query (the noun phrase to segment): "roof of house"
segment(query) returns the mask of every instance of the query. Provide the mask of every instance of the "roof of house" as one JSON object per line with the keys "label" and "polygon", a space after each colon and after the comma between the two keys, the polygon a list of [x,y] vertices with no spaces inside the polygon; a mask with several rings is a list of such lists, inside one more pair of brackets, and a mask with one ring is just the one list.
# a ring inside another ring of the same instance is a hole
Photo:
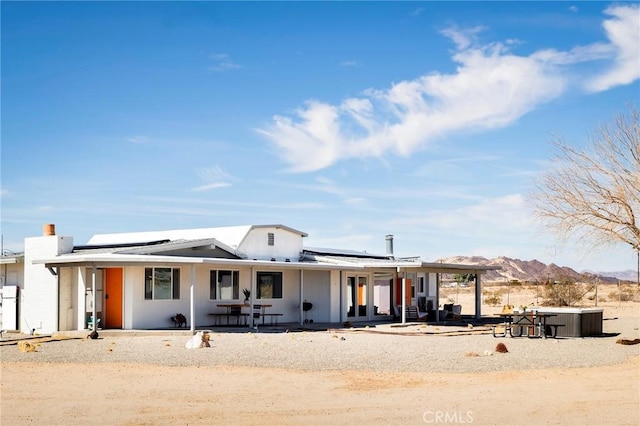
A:
{"label": "roof of house", "polygon": [[323,248],[319,248],[305,247],[303,250],[303,254],[308,255],[325,255],[343,257],[373,258],[382,259],[387,259],[391,257],[388,255],[380,255],[369,253],[364,251],[360,251],[341,249]]}
{"label": "roof of house", "polygon": [[20,263],[24,262],[24,253],[22,253],[18,254],[4,255],[0,256],[0,264],[13,264]]}
{"label": "roof of house", "polygon": [[462,272],[479,272],[501,268],[496,266],[432,263],[424,262],[418,257],[397,258],[392,255],[381,255],[352,250],[319,248],[304,248],[300,258],[283,261],[249,259],[237,252],[237,248],[252,229],[267,228],[284,229],[306,238],[306,233],[281,225],[249,225],[242,226],[112,234],[99,234],[91,238],[88,245],[74,247],[73,253],[59,255],[54,258],[35,261],[50,266],[71,266],[91,263],[104,265],[129,264],[218,264],[256,266],[275,266],[284,268],[329,269],[335,268],[344,270],[372,268],[417,269],[430,272],[455,273]]}
{"label": "roof of house", "polygon": [[307,233],[279,224],[273,225],[250,225],[223,227],[169,230],[161,231],[153,231],[126,233],[100,234],[96,234],[88,241],[87,245],[102,245],[115,244],[140,243],[167,240],[171,241],[176,240],[194,240],[212,238],[230,247],[237,248],[252,229],[269,228],[284,229],[288,231],[299,235],[303,237],[307,237]]}
{"label": "roof of house", "polygon": [[[148,255],[154,254],[165,255],[176,255],[185,256],[185,253],[189,255],[197,255],[200,257],[216,257],[214,253],[220,253],[219,249],[234,257],[241,258],[234,248],[228,246],[213,238],[204,238],[206,239],[186,240],[182,239],[176,240],[162,240],[139,243],[101,244],[75,246],[72,253],[75,254],[106,254],[110,253]],[[205,252],[209,254],[204,255]]]}

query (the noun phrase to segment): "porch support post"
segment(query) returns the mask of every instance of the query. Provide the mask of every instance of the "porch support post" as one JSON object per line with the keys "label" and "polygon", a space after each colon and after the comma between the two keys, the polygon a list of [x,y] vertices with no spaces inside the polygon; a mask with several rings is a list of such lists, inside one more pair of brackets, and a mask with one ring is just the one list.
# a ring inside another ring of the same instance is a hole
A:
{"label": "porch support post", "polygon": [[299,307],[300,305],[299,314],[299,320],[301,327],[304,323],[304,274],[302,268],[300,271],[300,296]]}
{"label": "porch support post", "polygon": [[96,332],[97,326],[97,287],[96,282],[97,268],[94,263],[92,266],[92,330]]}
{"label": "porch support post", "polygon": [[[401,296],[402,300],[401,307],[401,320],[402,324],[406,324],[406,272],[403,272],[401,283],[402,288],[401,289]],[[400,268],[398,266],[397,270],[398,274],[400,272]]]}
{"label": "porch support post", "polygon": [[475,288],[475,319],[480,321],[481,317],[482,294],[481,275],[475,270],[475,279],[476,283]]}
{"label": "porch support post", "polygon": [[250,303],[249,320],[248,322],[250,330],[254,326],[253,322],[254,322],[253,314],[254,310],[254,304],[257,288],[255,267],[251,267],[250,290],[250,298],[249,305]]}
{"label": "porch support post", "polygon": [[440,308],[439,310],[440,304],[439,300],[440,296],[440,289],[441,273],[439,272],[437,273],[436,274],[436,300],[435,304],[436,314],[436,323],[440,323]]}
{"label": "porch support post", "polygon": [[195,316],[194,297],[195,289],[194,291],[195,285],[195,264],[192,264],[190,269],[190,331],[195,334]]}

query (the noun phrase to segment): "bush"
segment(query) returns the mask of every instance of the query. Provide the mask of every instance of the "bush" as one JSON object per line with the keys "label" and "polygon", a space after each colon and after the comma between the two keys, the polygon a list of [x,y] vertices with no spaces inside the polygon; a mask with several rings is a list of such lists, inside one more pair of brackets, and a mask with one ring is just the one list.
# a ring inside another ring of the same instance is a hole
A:
{"label": "bush", "polygon": [[618,297],[618,290],[613,291],[609,292],[608,297],[609,301],[618,301],[618,300],[622,302],[633,301],[640,299],[640,294],[636,289],[635,291],[633,286],[626,285],[621,287],[619,293]]}
{"label": "bush", "polygon": [[594,286],[590,285],[584,286],[567,280],[545,285],[543,290],[544,304],[550,306],[572,306],[581,300],[588,293],[593,290]]}
{"label": "bush", "polygon": [[499,306],[502,302],[502,293],[501,289],[496,291],[485,291],[484,294],[484,303],[488,305],[495,306]]}

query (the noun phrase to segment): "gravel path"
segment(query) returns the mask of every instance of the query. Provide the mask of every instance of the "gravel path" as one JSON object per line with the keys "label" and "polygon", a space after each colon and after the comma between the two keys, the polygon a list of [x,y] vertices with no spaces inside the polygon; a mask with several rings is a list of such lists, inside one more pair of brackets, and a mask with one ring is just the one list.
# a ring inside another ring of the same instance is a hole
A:
{"label": "gravel path", "polygon": [[[211,348],[188,350],[183,346],[190,337],[181,335],[130,336],[102,337],[96,340],[74,339],[39,343],[36,352],[26,353],[20,352],[15,344],[0,346],[1,362],[104,363],[138,363],[173,366],[237,366],[321,371],[340,370],[362,370],[420,372],[476,372],[598,366],[622,363],[632,356],[640,356],[640,345],[622,345],[614,343],[619,337],[638,338],[638,317],[605,321],[604,331],[612,333],[609,337],[559,339],[495,338],[490,334],[469,334],[452,336],[422,333],[439,330],[433,326],[415,325],[398,330],[387,325],[368,329],[266,333],[237,333],[211,332]],[[506,354],[495,353],[495,346],[502,341],[510,351]],[[614,332],[626,331],[624,336],[613,336]]]}

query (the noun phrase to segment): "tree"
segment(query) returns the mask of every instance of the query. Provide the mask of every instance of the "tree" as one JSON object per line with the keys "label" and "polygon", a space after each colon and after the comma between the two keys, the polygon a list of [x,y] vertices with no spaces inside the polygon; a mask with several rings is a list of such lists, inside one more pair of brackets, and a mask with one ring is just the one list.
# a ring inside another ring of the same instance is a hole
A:
{"label": "tree", "polygon": [[573,237],[591,247],[621,243],[630,244],[636,251],[640,252],[640,168],[640,114],[634,106],[626,113],[619,114],[615,119],[597,129],[584,150],[569,146],[562,137],[555,137],[552,142],[556,151],[551,167],[539,178],[531,195],[537,216],[547,228],[554,232],[563,240]]}
{"label": "tree", "polygon": [[454,274],[453,279],[458,283],[469,282],[475,279],[475,275],[470,273],[466,273],[468,274]]}

